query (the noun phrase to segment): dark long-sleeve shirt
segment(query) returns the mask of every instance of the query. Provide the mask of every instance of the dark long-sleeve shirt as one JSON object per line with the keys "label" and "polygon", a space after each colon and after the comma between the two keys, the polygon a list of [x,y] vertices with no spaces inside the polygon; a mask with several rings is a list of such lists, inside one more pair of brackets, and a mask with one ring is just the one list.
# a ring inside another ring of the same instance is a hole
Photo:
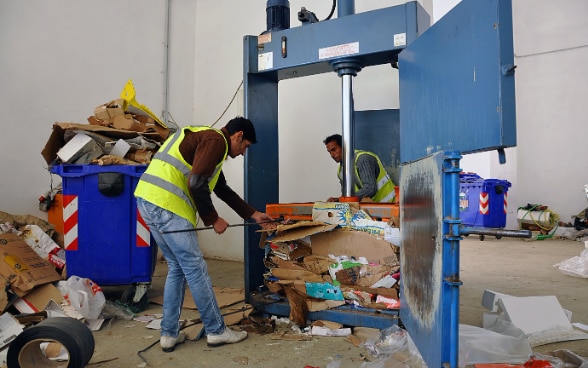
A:
{"label": "dark long-sleeve shirt", "polygon": [[[224,158],[225,148],[225,139],[214,130],[205,130],[196,132],[187,131],[185,136],[179,147],[181,153],[186,162],[192,163],[192,185],[190,185],[190,178],[188,178],[188,186],[200,217],[206,226],[212,225],[219,216],[213,204],[210,191],[208,185],[208,181],[212,176],[218,163]],[[235,192],[229,187],[222,170],[214,189],[214,194],[244,219],[250,218],[256,210],[247,203]],[[230,150],[230,138],[226,128],[220,129],[225,137]]]}

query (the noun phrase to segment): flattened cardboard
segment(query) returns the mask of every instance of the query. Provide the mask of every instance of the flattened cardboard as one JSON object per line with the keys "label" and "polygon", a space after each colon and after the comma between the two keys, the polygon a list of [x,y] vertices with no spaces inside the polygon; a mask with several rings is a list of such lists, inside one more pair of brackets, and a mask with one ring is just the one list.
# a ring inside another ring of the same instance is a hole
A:
{"label": "flattened cardboard", "polygon": [[[282,259],[282,258],[275,256],[271,256],[270,259],[273,264],[273,267],[276,267],[284,269],[301,270],[306,270],[306,268],[299,264],[292,261]],[[307,258],[306,256],[305,259]]]}
{"label": "flattened cardboard", "polygon": [[309,312],[313,312],[330,309],[345,305],[345,301],[333,300],[318,299],[312,298],[308,298],[307,302],[308,310]]}
{"label": "flattened cardboard", "polygon": [[14,301],[14,305],[17,310],[22,313],[36,313],[44,310],[52,299],[56,304],[61,304],[63,300],[63,297],[60,290],[52,284],[45,284],[35,288],[26,295],[18,298]]}
{"label": "flattened cardboard", "polygon": [[17,235],[12,233],[0,234],[0,275],[3,280],[10,283],[12,291],[19,296],[23,296],[30,292],[34,287],[53,282],[58,281],[62,278],[56,271],[53,265],[39,256],[30,246]]}
{"label": "flattened cardboard", "polygon": [[310,255],[306,257],[302,260],[304,266],[307,270],[319,275],[330,272],[329,271],[330,266],[336,264],[337,262],[329,257],[323,256],[314,255]]}
{"label": "flattened cardboard", "polygon": [[399,262],[396,251],[397,247],[385,240],[377,238],[367,233],[355,231],[349,231],[341,229],[335,229],[329,232],[323,232],[314,234],[310,236],[313,255],[328,256],[331,254],[337,256],[344,255],[358,259],[364,256],[369,262],[394,266],[399,265]]}
{"label": "flattened cardboard", "polygon": [[397,288],[374,288],[366,287],[358,285],[341,285],[341,290],[345,291],[346,290],[357,290],[369,293],[375,295],[381,295],[395,299],[399,299],[398,292]]}
{"label": "flattened cardboard", "polygon": [[268,236],[268,240],[267,238],[266,241],[277,242],[286,242],[301,239],[311,235],[323,232],[327,232],[331,231],[337,227],[337,224],[327,224],[320,222],[314,222],[302,221],[292,225],[288,225],[288,227],[278,227],[276,235],[272,237]]}
{"label": "flattened cardboard", "polygon": [[310,255],[312,252],[310,245],[302,241],[298,240],[297,241],[285,242],[273,242],[270,244],[271,252],[277,256],[285,260],[296,260],[303,257]]}
{"label": "flattened cardboard", "polygon": [[272,270],[273,277],[274,276],[281,280],[301,280],[309,282],[323,282],[324,280],[322,277],[311,272],[303,270],[296,270],[276,268]]}

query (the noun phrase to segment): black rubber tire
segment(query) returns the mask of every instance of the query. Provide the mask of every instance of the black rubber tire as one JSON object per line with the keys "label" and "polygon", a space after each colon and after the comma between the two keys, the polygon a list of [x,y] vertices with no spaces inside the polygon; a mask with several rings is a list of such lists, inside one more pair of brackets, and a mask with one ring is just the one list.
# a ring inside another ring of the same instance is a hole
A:
{"label": "black rubber tire", "polygon": [[479,236],[480,241],[484,241],[485,237],[486,236],[482,234],[482,235]]}
{"label": "black rubber tire", "polygon": [[41,343],[48,342],[55,342],[60,344],[64,347],[68,354],[67,368],[81,368],[86,366],[93,356],[95,345],[95,341],[91,330],[83,323],[75,319],[68,317],[53,317],[45,320],[33,326],[26,329],[12,341],[8,348],[7,357],[7,368],[57,367],[63,367],[65,362],[58,362],[47,358],[41,349]]}
{"label": "black rubber tire", "polygon": [[121,300],[122,303],[127,306],[135,313],[139,313],[144,311],[148,308],[149,302],[147,292],[143,295],[139,302],[135,303],[133,300],[136,292],[136,286],[133,285],[128,288],[122,293]]}

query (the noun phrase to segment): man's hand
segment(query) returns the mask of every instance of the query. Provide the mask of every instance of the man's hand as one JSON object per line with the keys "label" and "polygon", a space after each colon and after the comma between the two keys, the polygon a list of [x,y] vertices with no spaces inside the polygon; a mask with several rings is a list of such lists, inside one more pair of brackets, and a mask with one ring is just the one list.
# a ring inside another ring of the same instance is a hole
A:
{"label": "man's hand", "polygon": [[255,211],[251,218],[255,220],[262,228],[272,224],[270,224],[274,219],[270,216],[268,214],[257,211]]}
{"label": "man's hand", "polygon": [[337,197],[329,197],[327,200],[327,202],[339,202],[339,198]]}
{"label": "man's hand", "polygon": [[213,225],[214,230],[217,234],[221,234],[225,232],[229,224],[223,218],[219,216]]}

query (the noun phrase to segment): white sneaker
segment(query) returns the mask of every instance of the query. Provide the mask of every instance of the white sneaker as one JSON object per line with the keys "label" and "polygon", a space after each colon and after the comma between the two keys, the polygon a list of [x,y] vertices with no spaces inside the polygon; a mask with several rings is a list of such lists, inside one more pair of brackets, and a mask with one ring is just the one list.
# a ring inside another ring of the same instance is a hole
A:
{"label": "white sneaker", "polygon": [[180,344],[184,342],[186,337],[184,332],[180,331],[177,337],[166,336],[162,336],[160,339],[160,344],[164,352],[170,352],[174,351],[175,345]]}
{"label": "white sneaker", "polygon": [[224,333],[217,335],[207,334],[207,347],[216,347],[221,346],[225,344],[237,343],[243,340],[247,337],[247,331],[234,331],[226,326]]}

